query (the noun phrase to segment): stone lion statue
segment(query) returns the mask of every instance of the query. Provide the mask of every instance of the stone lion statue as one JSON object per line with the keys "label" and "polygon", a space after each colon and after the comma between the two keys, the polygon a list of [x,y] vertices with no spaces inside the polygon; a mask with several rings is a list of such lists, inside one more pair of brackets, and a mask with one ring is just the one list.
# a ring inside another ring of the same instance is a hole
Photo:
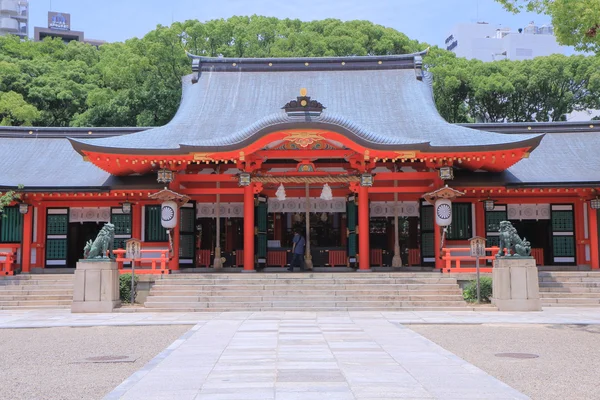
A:
{"label": "stone lion statue", "polygon": [[115,233],[115,229],[114,225],[110,223],[106,223],[100,231],[94,241],[90,240],[87,242],[84,248],[84,259],[110,259],[114,258],[113,252],[113,244]]}
{"label": "stone lion statue", "polygon": [[[501,221],[499,229],[500,237],[499,235],[500,243],[499,245],[500,249],[496,257],[505,257],[514,256],[527,257],[531,255],[531,247],[530,242],[526,240],[526,238],[521,239],[518,235],[516,230],[509,221]],[[504,250],[504,249],[506,249],[506,254]]]}

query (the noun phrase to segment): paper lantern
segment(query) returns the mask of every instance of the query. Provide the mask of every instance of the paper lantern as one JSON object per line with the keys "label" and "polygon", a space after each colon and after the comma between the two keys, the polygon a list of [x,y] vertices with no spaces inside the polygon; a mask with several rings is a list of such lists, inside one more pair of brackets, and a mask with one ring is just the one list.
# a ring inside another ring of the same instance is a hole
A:
{"label": "paper lantern", "polygon": [[436,219],[436,224],[443,227],[448,226],[452,223],[452,202],[448,199],[437,199],[434,206],[435,213]]}
{"label": "paper lantern", "polygon": [[177,227],[177,204],[173,201],[166,201],[162,203],[161,210],[161,223],[163,227],[169,229]]}

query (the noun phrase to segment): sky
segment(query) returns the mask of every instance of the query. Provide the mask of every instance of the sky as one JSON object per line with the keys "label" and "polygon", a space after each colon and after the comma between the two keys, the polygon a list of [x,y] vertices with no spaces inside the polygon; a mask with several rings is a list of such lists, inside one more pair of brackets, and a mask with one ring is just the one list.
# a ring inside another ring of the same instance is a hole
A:
{"label": "sky", "polygon": [[529,13],[514,15],[506,11],[493,0],[300,0],[155,0],[30,0],[30,36],[34,26],[47,27],[47,11],[57,11],[71,14],[71,30],[84,31],[86,39],[104,40],[109,42],[122,41],[134,37],[142,37],[159,24],[168,25],[172,22],[193,19],[204,21],[240,15],[259,15],[298,19],[305,21],[332,18],[344,20],[366,20],[396,29],[409,37],[429,44],[441,46],[455,24],[482,21],[516,29],[534,21],[538,26],[551,22],[548,16]]}

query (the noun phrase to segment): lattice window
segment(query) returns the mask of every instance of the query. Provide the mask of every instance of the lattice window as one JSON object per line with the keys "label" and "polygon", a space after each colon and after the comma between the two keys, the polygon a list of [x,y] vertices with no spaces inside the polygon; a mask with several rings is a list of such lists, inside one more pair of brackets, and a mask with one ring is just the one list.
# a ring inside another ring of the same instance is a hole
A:
{"label": "lattice window", "polygon": [[194,213],[195,214],[194,208],[186,207],[180,209],[180,232],[185,233],[194,233],[195,223]]}
{"label": "lattice window", "polygon": [[423,206],[421,210],[421,230],[426,231],[432,231],[434,228],[434,211],[433,206]]}
{"label": "lattice window", "polygon": [[19,213],[18,207],[5,207],[2,214],[0,214],[0,243],[21,243],[23,226],[23,215]]}
{"label": "lattice window", "polygon": [[452,224],[448,228],[447,240],[465,240],[471,238],[472,226],[472,220],[471,203],[452,203]]}
{"label": "lattice window", "polygon": [[421,242],[422,249],[422,253],[423,257],[432,258],[430,257],[435,257],[434,238],[434,233],[423,233],[422,236],[422,244]]}
{"label": "lattice window", "polygon": [[499,236],[487,236],[486,247],[500,246],[499,245]]}
{"label": "lattice window", "polygon": [[115,238],[113,242],[113,249],[124,249],[126,248],[126,244],[125,242],[130,239],[124,238]]}
{"label": "lattice window", "polygon": [[67,239],[48,239],[46,246],[46,260],[65,260],[67,257]]}
{"label": "lattice window", "polygon": [[162,225],[161,220],[161,205],[150,205],[145,207],[145,242],[167,242],[168,238],[166,230]]}
{"label": "lattice window", "polygon": [[258,230],[257,241],[256,253],[257,257],[265,258],[267,255],[267,228],[268,220],[267,216],[268,210],[268,206],[267,202],[261,202],[259,201],[256,207],[256,225]]}
{"label": "lattice window", "polygon": [[508,219],[506,211],[487,211],[485,217],[486,215],[486,232],[499,232],[500,222],[503,221],[507,221]]}
{"label": "lattice window", "polygon": [[194,259],[194,245],[195,243],[193,235],[181,235],[180,240],[179,257],[182,259]]}
{"label": "lattice window", "polygon": [[552,230],[555,232],[574,232],[574,217],[572,211],[558,211],[552,210]]}
{"label": "lattice window", "polygon": [[575,257],[575,241],[573,236],[554,236],[553,239],[553,252],[555,257]]}
{"label": "lattice window", "polygon": [[132,227],[132,218],[131,214],[119,214],[113,213],[111,216],[111,223],[115,225],[115,235],[130,235]]}
{"label": "lattice window", "polygon": [[68,228],[68,214],[47,214],[47,235],[66,235]]}

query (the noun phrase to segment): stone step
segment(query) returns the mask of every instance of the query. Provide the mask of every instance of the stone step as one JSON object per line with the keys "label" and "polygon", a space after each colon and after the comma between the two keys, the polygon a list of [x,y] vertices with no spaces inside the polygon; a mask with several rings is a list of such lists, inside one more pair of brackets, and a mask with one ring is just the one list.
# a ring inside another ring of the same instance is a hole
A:
{"label": "stone step", "polygon": [[234,273],[185,273],[165,275],[163,279],[167,280],[190,279],[236,279],[246,281],[265,278],[269,279],[290,278],[295,279],[305,277],[335,278],[338,279],[354,279],[359,274],[361,279],[378,278],[405,278],[424,277],[426,278],[438,276],[445,276],[437,272],[378,272],[360,273],[355,272],[341,273],[313,272],[295,272],[293,273],[285,272],[279,273],[258,273],[254,274]]}
{"label": "stone step", "polygon": [[463,297],[460,295],[411,295],[402,296],[394,295],[347,296],[329,295],[322,294],[318,295],[288,296],[275,296],[271,295],[255,296],[237,296],[234,294],[227,296],[157,296],[152,294],[147,297],[146,302],[191,302],[195,301],[202,302],[221,302],[219,301],[250,303],[264,301],[308,301],[312,302],[329,301],[462,301]]}
{"label": "stone step", "polygon": [[596,298],[600,299],[600,292],[594,293],[582,293],[562,292],[540,292],[540,297],[543,298],[587,298],[596,299]]}
{"label": "stone step", "polygon": [[561,304],[565,305],[572,304],[581,304],[596,305],[600,305],[600,298],[550,298],[544,297],[541,301],[546,304],[556,304],[560,305]]}
{"label": "stone step", "polygon": [[70,305],[40,305],[36,306],[32,305],[21,306],[23,305],[15,306],[0,306],[0,310],[43,310],[66,309],[70,309],[72,305],[68,304]]}
{"label": "stone step", "polygon": [[590,287],[578,286],[574,287],[570,286],[569,287],[561,286],[557,286],[555,287],[540,287],[540,293],[564,292],[569,293],[600,293],[600,287]]}
{"label": "stone step", "polygon": [[[337,307],[312,307],[308,310],[304,307],[260,307],[244,309],[243,311],[251,312],[262,311],[289,311],[302,312],[333,311],[388,311],[399,312],[424,311],[497,311],[497,308],[493,306],[476,306],[465,305],[457,307],[450,306],[448,307],[405,307],[387,308],[383,309],[378,307],[353,307],[349,308]],[[186,307],[176,308],[171,307],[161,308],[152,308],[136,307],[134,308],[122,308],[114,310],[118,312],[128,313],[135,312],[217,312],[240,311],[235,309],[225,308],[220,309],[216,308],[205,309],[205,308]]]}
{"label": "stone step", "polygon": [[216,301],[196,302],[197,301],[185,302],[175,302],[171,301],[159,302],[146,302],[145,306],[151,308],[159,308],[182,307],[202,309],[205,308],[219,308],[235,310],[245,310],[249,308],[278,307],[306,307],[305,312],[320,307],[333,308],[340,307],[344,308],[361,307],[376,307],[382,310],[399,307],[446,307],[450,306],[459,307],[457,306],[466,307],[465,301],[314,301],[302,300],[294,301],[279,300],[275,301],[239,302]]}
{"label": "stone step", "polygon": [[414,294],[423,295],[462,295],[462,291],[456,287],[446,289],[430,290],[400,290],[393,288],[378,290],[345,289],[337,290],[327,290],[293,289],[265,290],[229,290],[195,289],[175,290],[153,289],[151,295],[158,296],[174,295],[181,296],[197,296],[220,295],[225,295],[229,293],[240,296],[253,296],[272,295],[276,296],[297,295],[319,295],[324,293],[345,296],[382,295],[410,295]]}
{"label": "stone step", "polygon": [[592,277],[597,276],[595,277],[600,277],[600,271],[551,271],[553,272],[545,271],[540,271],[538,275],[541,277],[553,276],[562,277],[578,277],[585,276]]}
{"label": "stone step", "polygon": [[0,283],[0,289],[4,287],[25,286],[72,286],[74,281],[60,280],[25,280],[21,281],[17,280],[2,280]]}
{"label": "stone step", "polygon": [[600,307],[600,304],[593,304],[573,302],[569,303],[549,303],[542,301],[541,303],[542,307],[565,307],[586,308],[593,308]]}
{"label": "stone step", "polygon": [[67,289],[53,289],[55,288],[47,289],[32,289],[29,287],[15,287],[14,289],[0,290],[0,296],[15,295],[73,295],[73,288]]}
{"label": "stone step", "polygon": [[540,290],[541,288],[564,287],[579,287],[596,288],[600,288],[600,282],[540,282],[539,287],[540,285]]}
{"label": "stone step", "polygon": [[19,300],[17,301],[0,301],[0,306],[4,307],[5,306],[46,306],[61,305],[70,306],[73,300]]}
{"label": "stone step", "polygon": [[600,283],[600,276],[595,277],[581,276],[554,276],[550,277],[539,277],[539,281],[542,283],[547,282],[565,283],[580,282],[593,282]]}
{"label": "stone step", "polygon": [[358,279],[325,279],[316,277],[314,278],[306,278],[290,279],[286,278],[272,279],[256,279],[247,281],[234,279],[216,279],[212,280],[202,279],[160,279],[155,282],[155,286],[166,285],[189,285],[193,284],[198,285],[227,285],[231,284],[251,286],[273,284],[317,284],[326,285],[349,284],[361,285],[364,284],[430,284],[439,283],[454,284],[457,282],[456,278],[443,278],[439,277],[419,278],[405,278]]}
{"label": "stone step", "polygon": [[235,285],[158,285],[152,286],[158,290],[198,290],[219,291],[268,290],[288,290],[286,288],[308,290],[326,291],[341,290],[368,290],[372,291],[389,290],[434,290],[441,289],[448,290],[457,288],[457,284],[417,284],[399,285],[393,284],[363,285],[294,285],[290,285],[280,284],[278,285],[263,285],[257,286]]}
{"label": "stone step", "polygon": [[74,274],[33,274],[29,275],[25,274],[19,274],[21,275],[5,276],[0,277],[0,280],[15,280],[19,281],[32,280],[73,280]]}
{"label": "stone step", "polygon": [[62,295],[8,295],[0,294],[0,302],[9,301],[20,301],[27,300],[36,301],[40,300],[44,301],[47,300],[51,301],[56,300],[67,300],[71,301],[73,297],[72,294]]}

